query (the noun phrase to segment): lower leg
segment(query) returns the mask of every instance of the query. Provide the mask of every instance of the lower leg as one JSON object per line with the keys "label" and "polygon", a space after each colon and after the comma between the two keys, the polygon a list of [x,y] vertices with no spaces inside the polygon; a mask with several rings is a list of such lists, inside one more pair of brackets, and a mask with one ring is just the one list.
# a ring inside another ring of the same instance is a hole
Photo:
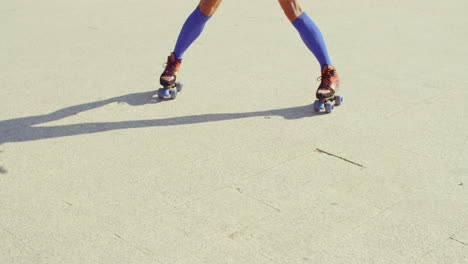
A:
{"label": "lower leg", "polygon": [[222,0],[201,0],[197,7],[190,15],[185,22],[181,30],[175,46],[174,50],[168,58],[165,69],[160,78],[160,83],[165,87],[176,85],[176,79],[182,62],[182,58],[185,52],[190,46],[201,34],[205,25],[220,4]]}
{"label": "lower leg", "polygon": [[278,0],[285,14],[292,23],[299,33],[302,39],[311,52],[313,53],[319,62],[322,69],[326,64],[331,65],[331,60],[329,56],[327,48],[322,34],[317,26],[310,18],[306,13],[302,11],[301,4],[300,6],[299,0]]}
{"label": "lower leg", "polygon": [[292,23],[299,33],[304,42],[309,49],[315,56],[319,62],[321,67],[321,83],[316,93],[316,97],[321,100],[332,97],[334,96],[335,92],[339,87],[340,83],[339,77],[335,69],[332,65],[322,34],[317,26],[304,11],[303,12],[298,0],[278,0],[285,14]]}
{"label": "lower leg", "polygon": [[191,14],[187,19],[182,28],[177,41],[174,51],[178,60],[182,58],[185,52],[190,46],[201,34],[207,22],[218,8],[222,0],[201,0],[199,4],[195,10]]}

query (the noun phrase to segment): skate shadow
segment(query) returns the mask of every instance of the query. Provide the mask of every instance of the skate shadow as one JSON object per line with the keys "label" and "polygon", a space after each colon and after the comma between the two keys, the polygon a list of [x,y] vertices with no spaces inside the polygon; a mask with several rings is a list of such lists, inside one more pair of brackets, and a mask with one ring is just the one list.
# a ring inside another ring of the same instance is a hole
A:
{"label": "skate shadow", "polygon": [[322,114],[313,112],[312,104],[303,106],[263,111],[240,113],[226,113],[206,114],[147,120],[140,120],[116,122],[102,122],[52,126],[36,126],[45,123],[60,120],[77,114],[104,106],[111,103],[125,103],[132,106],[138,106],[149,104],[164,102],[165,101],[155,98],[156,91],[137,93],[112,98],[95,102],[68,107],[48,114],[0,121],[0,144],[11,142],[22,142],[62,137],[124,129],[165,126],[173,126],[221,121],[262,116],[266,118],[273,116],[279,116],[289,120],[309,117]]}

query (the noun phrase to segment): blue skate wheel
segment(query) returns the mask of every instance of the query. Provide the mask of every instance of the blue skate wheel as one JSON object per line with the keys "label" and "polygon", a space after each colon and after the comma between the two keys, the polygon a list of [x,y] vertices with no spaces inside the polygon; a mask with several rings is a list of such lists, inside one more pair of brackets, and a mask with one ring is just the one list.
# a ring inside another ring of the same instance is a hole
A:
{"label": "blue skate wheel", "polygon": [[164,99],[164,91],[163,90],[165,89],[161,88],[159,89],[158,90],[158,97],[162,99],[163,97]]}
{"label": "blue skate wheel", "polygon": [[314,109],[316,112],[320,112],[320,111],[325,109],[324,103],[319,101],[320,100],[316,100],[314,103]]}
{"label": "blue skate wheel", "polygon": [[167,98],[171,97],[169,89],[166,89],[162,88],[160,94],[161,92],[161,97],[159,98]]}
{"label": "blue skate wheel", "polygon": [[334,101],[335,101],[335,105],[338,106],[342,104],[343,102],[343,96],[335,96]]}
{"label": "blue skate wheel", "polygon": [[176,83],[176,88],[178,92],[182,91],[184,85],[183,82],[178,83],[180,82]]}
{"label": "blue skate wheel", "polygon": [[178,94],[177,90],[171,90],[170,93],[170,97],[171,99],[175,99],[177,96],[177,92]]}
{"label": "blue skate wheel", "polygon": [[327,113],[331,113],[333,111],[334,107],[333,103],[326,103],[325,106],[325,110]]}

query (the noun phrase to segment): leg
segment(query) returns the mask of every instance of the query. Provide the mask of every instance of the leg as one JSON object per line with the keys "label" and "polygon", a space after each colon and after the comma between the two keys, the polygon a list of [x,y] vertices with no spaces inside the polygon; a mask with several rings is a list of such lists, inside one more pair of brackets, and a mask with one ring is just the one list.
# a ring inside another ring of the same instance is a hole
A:
{"label": "leg", "polygon": [[279,2],[284,12],[287,17],[291,22],[293,21],[303,13],[302,9],[299,2],[297,1],[279,0]]}
{"label": "leg", "polygon": [[215,12],[221,3],[222,0],[201,0],[197,7],[188,18],[184,24],[178,38],[174,51],[178,59],[182,58],[185,52],[189,47],[201,34],[207,22]]}
{"label": "leg", "polygon": [[222,1],[223,0],[201,0],[199,4],[199,5],[201,12],[207,16],[211,16],[215,13]]}
{"label": "leg", "polygon": [[183,56],[185,52],[190,46],[201,34],[207,22],[215,12],[222,1],[223,0],[201,0],[197,7],[190,15],[185,22],[181,30],[175,46],[174,50],[169,57],[164,71],[161,75],[160,80],[161,85],[166,86],[164,87],[173,86],[176,82],[176,78],[179,71]]}
{"label": "leg", "polygon": [[317,26],[302,9],[299,0],[279,0],[280,5],[288,18],[292,23],[298,31],[301,37],[306,45],[315,56],[319,62],[322,69],[326,64],[331,65],[331,62],[322,34]]}
{"label": "leg", "polygon": [[322,70],[322,74],[321,78],[322,80],[316,95],[320,99],[329,98],[333,96],[336,90],[339,86],[339,79],[335,69],[331,64],[331,61],[322,34],[317,26],[302,9],[299,0],[279,0],[280,5],[288,18],[292,23],[299,33],[304,42],[311,52],[312,52],[319,62]]}

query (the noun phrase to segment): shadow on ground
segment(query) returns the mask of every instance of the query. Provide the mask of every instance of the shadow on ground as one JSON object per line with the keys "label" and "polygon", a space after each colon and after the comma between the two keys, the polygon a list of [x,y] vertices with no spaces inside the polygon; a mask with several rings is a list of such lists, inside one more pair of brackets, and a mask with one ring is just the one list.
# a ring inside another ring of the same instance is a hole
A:
{"label": "shadow on ground", "polygon": [[112,98],[95,102],[68,107],[48,114],[0,121],[0,144],[10,142],[20,142],[37,140],[61,137],[123,129],[164,126],[172,126],[203,123],[221,121],[262,116],[266,117],[275,116],[280,116],[286,119],[298,119],[318,115],[321,113],[315,113],[311,105],[264,111],[240,113],[225,113],[207,114],[186,116],[149,120],[141,120],[117,122],[109,122],[87,123],[57,126],[50,126],[34,127],[37,125],[62,119],[82,112],[101,107],[107,104],[114,103],[126,103],[133,106],[137,106],[154,103],[163,102],[158,99],[154,99],[155,95],[154,91],[150,92],[136,93]]}

